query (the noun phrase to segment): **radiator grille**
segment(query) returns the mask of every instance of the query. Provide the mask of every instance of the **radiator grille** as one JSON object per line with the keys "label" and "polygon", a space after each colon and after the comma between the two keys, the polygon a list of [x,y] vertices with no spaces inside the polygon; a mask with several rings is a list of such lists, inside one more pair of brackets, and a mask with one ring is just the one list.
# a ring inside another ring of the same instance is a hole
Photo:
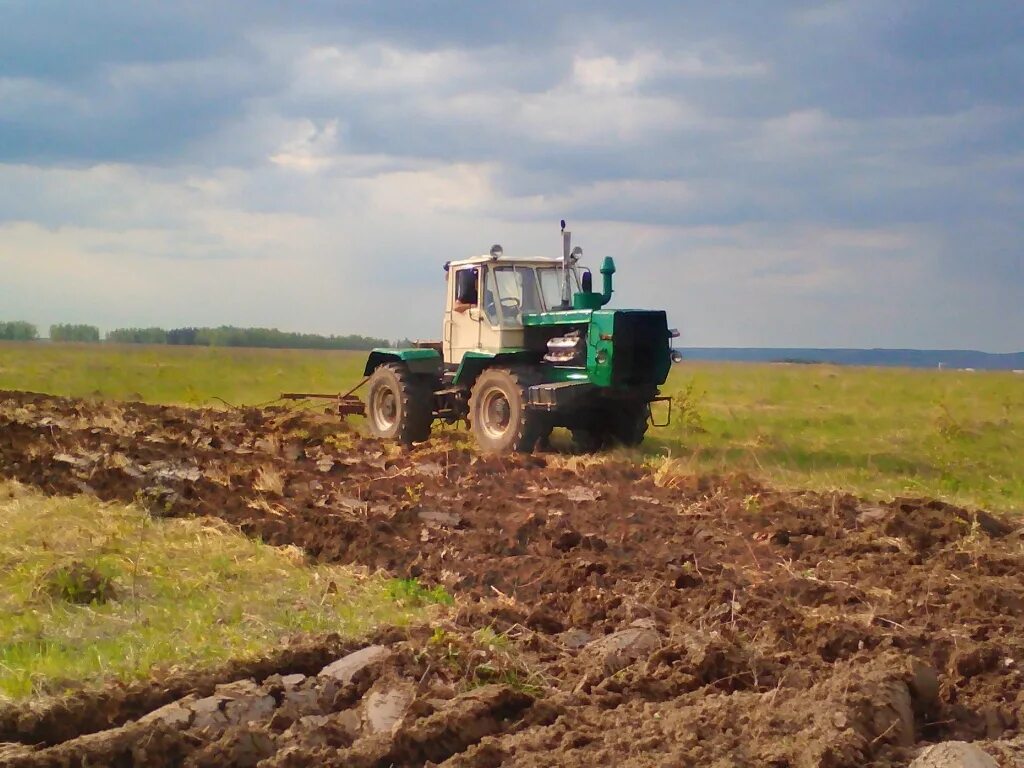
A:
{"label": "radiator grille", "polygon": [[665,311],[625,311],[616,313],[613,336],[614,350],[612,379],[615,386],[630,386],[657,385],[663,382],[668,367],[669,358],[667,318]]}

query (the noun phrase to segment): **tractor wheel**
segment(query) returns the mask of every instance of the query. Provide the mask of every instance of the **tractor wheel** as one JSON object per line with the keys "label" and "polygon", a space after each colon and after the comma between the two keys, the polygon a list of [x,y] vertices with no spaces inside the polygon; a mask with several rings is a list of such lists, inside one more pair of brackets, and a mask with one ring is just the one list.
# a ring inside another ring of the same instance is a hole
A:
{"label": "tractor wheel", "polygon": [[429,437],[433,416],[432,404],[433,393],[425,380],[410,373],[403,364],[391,363],[377,367],[371,376],[368,385],[367,414],[370,432],[377,437],[408,444],[425,440]]}
{"label": "tractor wheel", "polygon": [[638,446],[643,441],[648,425],[648,409],[646,403],[624,402],[611,409],[602,408],[589,413],[575,426],[571,427],[573,451],[579,453],[592,453],[617,445],[632,447]]}
{"label": "tractor wheel", "polygon": [[603,409],[594,408],[578,414],[570,426],[571,438],[571,448],[574,453],[594,453],[603,449],[608,441],[610,426],[610,416]]}
{"label": "tractor wheel", "polygon": [[571,428],[571,448],[574,453],[596,453],[606,446],[608,434],[606,428],[597,423],[595,418],[588,426]]}
{"label": "tractor wheel", "polygon": [[471,428],[478,445],[484,451],[489,453],[532,452],[541,431],[540,416],[527,408],[527,375],[513,370],[490,368],[481,373],[474,384],[469,401],[469,411]]}
{"label": "tractor wheel", "polygon": [[535,445],[535,450],[544,452],[551,450],[550,438],[554,428],[549,420],[544,420],[538,425],[537,432],[537,439]]}
{"label": "tractor wheel", "polygon": [[613,413],[611,418],[609,436],[614,442],[627,447],[636,447],[642,443],[648,427],[649,417],[648,403],[627,403]]}

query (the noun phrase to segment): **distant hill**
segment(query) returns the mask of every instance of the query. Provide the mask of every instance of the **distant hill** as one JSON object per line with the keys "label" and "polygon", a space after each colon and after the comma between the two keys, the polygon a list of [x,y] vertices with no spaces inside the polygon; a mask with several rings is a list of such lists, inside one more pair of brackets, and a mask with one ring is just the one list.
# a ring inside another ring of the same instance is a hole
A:
{"label": "distant hill", "polygon": [[680,349],[685,360],[763,362],[824,363],[865,366],[889,366],[927,368],[972,368],[980,370],[1024,370],[1024,352],[999,354],[967,350],[866,349],[763,348],[715,348],[693,347]]}

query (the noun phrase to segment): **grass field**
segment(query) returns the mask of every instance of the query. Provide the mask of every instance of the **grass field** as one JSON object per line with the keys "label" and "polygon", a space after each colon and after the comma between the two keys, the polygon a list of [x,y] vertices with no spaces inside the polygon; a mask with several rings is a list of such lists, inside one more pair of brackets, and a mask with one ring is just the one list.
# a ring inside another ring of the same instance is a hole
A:
{"label": "grass field", "polygon": [[0,701],[57,691],[68,685],[139,677],[180,664],[204,665],[256,656],[291,634],[360,634],[381,623],[402,624],[419,615],[423,604],[447,597],[400,581],[358,576],[349,568],[307,565],[302,552],[261,545],[219,521],[155,519],[138,507],[100,503],[88,496],[53,500],[15,484],[0,483],[0,686]]}
{"label": "grass field", "polygon": [[[651,430],[643,452],[667,454],[691,471],[747,472],[781,486],[844,489],[869,496],[922,495],[1000,510],[1024,510],[1024,376],[1002,373],[853,368],[831,366],[685,363],[675,367],[666,390],[675,397],[673,425]],[[25,389],[71,396],[138,399],[154,402],[220,405],[216,397],[233,404],[255,404],[271,400],[284,391],[338,392],[359,382],[365,353],[311,351],[97,345],[0,344],[0,389]]]}

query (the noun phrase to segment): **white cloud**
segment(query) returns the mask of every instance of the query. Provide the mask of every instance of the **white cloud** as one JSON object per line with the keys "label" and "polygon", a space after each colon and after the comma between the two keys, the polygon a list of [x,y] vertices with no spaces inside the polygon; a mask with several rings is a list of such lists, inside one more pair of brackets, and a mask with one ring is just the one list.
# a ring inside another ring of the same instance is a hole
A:
{"label": "white cloud", "polygon": [[[0,181],[17,173],[18,186],[38,188],[37,206],[60,199],[65,188],[105,192],[97,199],[85,195],[64,203],[64,223],[45,227],[30,221],[10,221],[0,226],[0,306],[5,316],[25,318],[44,326],[56,321],[87,320],[107,327],[146,324],[172,325],[205,323],[270,324],[289,329],[405,336],[419,320],[440,318],[431,293],[412,286],[438,274],[443,260],[472,254],[481,248],[474,239],[488,240],[480,211],[494,197],[487,166],[437,164],[417,170],[390,170],[363,177],[302,174],[307,195],[323,192],[323,208],[313,215],[251,210],[251,185],[277,182],[271,166],[261,172],[212,172],[205,177],[194,170],[158,181],[130,167],[47,170],[0,167]],[[392,298],[397,291],[382,280],[408,287],[401,300],[407,311],[379,318],[381,290]],[[129,206],[115,225],[108,211]]]}
{"label": "white cloud", "polygon": [[373,44],[355,47],[327,46],[314,47],[300,54],[294,66],[294,86],[296,93],[314,95],[319,98],[333,92],[363,92],[376,93],[425,87],[450,85],[472,73],[480,73],[479,62],[461,50],[434,50],[422,51],[398,48],[390,45]]}
{"label": "white cloud", "polygon": [[649,61],[638,57],[623,61],[611,56],[586,57],[578,56],[573,59],[573,76],[575,81],[582,89],[599,91],[616,90],[626,87],[633,88],[650,74]]}
{"label": "white cloud", "polygon": [[583,90],[612,91],[635,88],[647,81],[658,78],[710,79],[759,77],[767,74],[769,69],[766,64],[758,62],[750,63],[742,62],[716,49],[708,51],[692,50],[678,50],[669,54],[657,50],[636,53],[627,58],[619,58],[609,55],[585,56],[579,55],[573,58],[573,79]]}
{"label": "white cloud", "polygon": [[320,170],[332,164],[333,156],[338,151],[338,120],[328,120],[319,126],[311,120],[304,120],[299,127],[295,138],[285,142],[277,152],[269,157],[272,162],[286,168],[307,172]]}
{"label": "white cloud", "polygon": [[557,145],[606,146],[627,142],[633,143],[654,138],[682,128],[701,124],[704,118],[699,111],[677,99],[621,93],[611,94],[587,92],[566,83],[542,92],[526,93],[508,90],[466,93],[432,101],[422,106],[432,119],[454,121],[469,129],[477,127],[495,135]]}

